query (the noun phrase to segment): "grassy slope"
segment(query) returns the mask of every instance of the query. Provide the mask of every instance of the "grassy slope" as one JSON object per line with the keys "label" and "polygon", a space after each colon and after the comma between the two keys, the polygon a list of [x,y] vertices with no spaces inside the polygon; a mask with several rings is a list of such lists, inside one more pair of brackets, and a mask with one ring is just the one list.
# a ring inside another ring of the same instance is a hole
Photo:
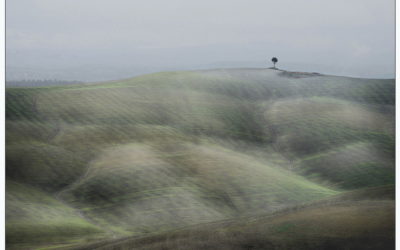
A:
{"label": "grassy slope", "polygon": [[370,188],[348,192],[317,202],[294,207],[275,213],[258,216],[248,217],[214,223],[205,224],[195,227],[157,234],[140,238],[131,238],[85,245],[74,248],[79,250],[94,249],[98,250],[157,249],[333,249],[394,249],[395,226],[394,219],[394,186],[386,186],[381,188]]}
{"label": "grassy slope", "polygon": [[326,197],[337,192],[312,183],[288,171],[262,163],[246,155],[210,144],[199,145],[185,144],[172,152],[156,151],[150,147],[139,144],[129,144],[113,147],[104,151],[99,158],[94,159],[91,163],[90,170],[84,179],[73,187],[66,198],[94,217],[99,217],[105,220],[104,225],[120,225],[123,229],[134,232],[153,231],[167,229],[172,225],[177,226],[194,224],[228,218],[235,215],[241,214],[275,210],[285,205]]}
{"label": "grassy slope", "polygon": [[[245,214],[272,211],[293,204],[327,197],[342,189],[352,189],[393,183],[394,141],[394,80],[370,80],[255,69],[236,69],[193,72],[170,72],[154,74],[109,83],[54,87],[7,89],[6,97],[7,133],[7,182],[33,185],[49,196],[59,194],[61,199],[79,210],[89,219],[88,225],[106,227],[116,235],[139,234],[217,220]],[[12,215],[11,202],[7,202],[7,224]],[[48,237],[38,235],[34,241],[48,241]],[[21,219],[20,224],[31,223],[29,219]]]}
{"label": "grassy slope", "polygon": [[395,183],[395,166],[391,157],[372,143],[360,142],[354,144],[350,144],[318,154],[303,158],[297,163],[297,171],[302,174],[307,176],[311,179],[318,181],[325,181],[327,185],[340,187],[346,189],[353,189],[363,187],[384,185],[386,184]]}
{"label": "grassy slope", "polygon": [[64,242],[66,239],[80,242],[86,238],[93,239],[105,236],[102,229],[91,224],[79,217],[75,211],[69,207],[55,199],[50,195],[34,187],[7,180],[6,193],[6,217],[7,221],[6,228],[6,232],[7,244],[21,246],[22,249],[26,249],[30,244],[51,243]]}

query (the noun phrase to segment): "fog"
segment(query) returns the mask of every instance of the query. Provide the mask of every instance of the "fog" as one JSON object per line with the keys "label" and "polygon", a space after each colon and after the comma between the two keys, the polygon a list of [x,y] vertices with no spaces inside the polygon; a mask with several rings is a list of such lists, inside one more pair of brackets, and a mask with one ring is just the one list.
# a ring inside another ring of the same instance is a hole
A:
{"label": "fog", "polygon": [[271,67],[270,58],[276,56],[279,60],[277,66],[283,69],[372,78],[394,78],[395,48],[395,9],[393,0],[360,0],[344,1],[299,0],[295,1],[245,0],[192,1],[176,0],[165,1],[157,0],[138,1],[118,0],[111,1],[101,0],[7,0],[6,11],[6,53],[7,79],[51,79],[99,81],[130,77],[141,74],[160,71],[233,67]]}

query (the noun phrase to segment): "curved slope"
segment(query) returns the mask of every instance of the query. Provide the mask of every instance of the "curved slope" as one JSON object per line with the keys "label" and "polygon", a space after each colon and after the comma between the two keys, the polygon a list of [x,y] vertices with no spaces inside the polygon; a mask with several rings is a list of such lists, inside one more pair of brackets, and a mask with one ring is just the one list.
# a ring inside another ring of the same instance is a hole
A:
{"label": "curved slope", "polygon": [[[286,206],[329,196],[339,189],[355,189],[393,183],[394,145],[394,80],[361,79],[265,69],[232,69],[184,72],[168,72],[146,75],[130,79],[105,83],[55,87],[6,89],[7,181],[23,185],[28,183],[48,197],[58,194],[73,207],[119,235],[134,234],[222,219],[240,215],[276,210]],[[22,239],[25,232],[22,228],[37,228],[41,222],[19,217],[11,202],[7,204],[7,216],[20,226],[14,233]],[[29,210],[29,204],[17,203],[23,209]],[[56,203],[50,201],[49,206],[59,211]],[[23,193],[25,189],[14,189],[15,194]],[[43,206],[43,200],[37,200],[38,206]]]}
{"label": "curved slope", "polygon": [[224,219],[238,215],[251,214],[268,211],[273,211],[289,205],[326,197],[337,192],[310,182],[303,178],[283,169],[266,164],[246,155],[211,144],[202,144],[198,145],[188,144],[175,145],[167,151],[156,150],[144,144],[128,144],[107,149],[97,158],[92,161],[87,175],[66,194],[65,198],[74,204],[94,219],[107,226],[119,226],[124,230],[136,233],[164,230],[184,225],[190,225]]}

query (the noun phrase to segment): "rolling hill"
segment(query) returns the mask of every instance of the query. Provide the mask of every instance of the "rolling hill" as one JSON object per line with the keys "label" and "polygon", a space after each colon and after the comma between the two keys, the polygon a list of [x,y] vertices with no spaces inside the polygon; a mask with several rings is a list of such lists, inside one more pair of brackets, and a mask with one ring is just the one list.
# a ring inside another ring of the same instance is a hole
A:
{"label": "rolling hill", "polygon": [[96,249],[94,250],[160,249],[304,249],[394,249],[395,238],[394,207],[394,186],[384,186],[376,188],[367,188],[355,191],[351,191],[325,199],[300,206],[290,207],[275,213],[228,220],[212,223],[203,224],[198,226],[140,237],[132,237],[116,240],[103,241],[98,243],[84,245],[73,249],[82,250]]}
{"label": "rolling hill", "polygon": [[[7,244],[9,249],[31,249],[47,247],[67,247],[78,248],[93,242],[112,242],[113,249],[129,249],[146,235],[168,235],[171,230],[186,228],[183,234],[198,234],[201,240],[185,236],[181,239],[192,248],[199,249],[203,246],[212,248],[219,244],[227,249],[242,249],[267,247],[265,244],[291,249],[295,244],[311,244],[314,237],[329,243],[315,242],[316,246],[338,246],[361,247],[363,243],[348,244],[349,239],[371,239],[370,242],[380,241],[385,246],[393,246],[393,237],[374,238],[369,234],[379,235],[392,231],[393,198],[381,199],[371,198],[365,199],[345,198],[354,192],[362,192],[367,188],[380,190],[381,196],[390,197],[395,180],[394,149],[394,119],[395,87],[394,80],[362,79],[268,69],[223,69],[215,70],[155,73],[124,80],[100,83],[30,88],[6,88],[6,204]],[[241,231],[228,231],[227,235],[240,235],[233,245],[220,235],[227,221]],[[275,230],[285,233],[265,238],[265,243],[238,243],[242,241],[263,241],[262,235],[270,235]],[[356,226],[349,228],[350,238],[341,235],[342,228],[352,220]],[[154,240],[149,250],[165,246],[165,242]],[[213,224],[211,231],[197,233],[201,226]],[[212,230],[216,230],[215,239],[206,244]],[[370,234],[361,230],[363,223],[370,228]],[[379,244],[371,243],[372,249],[379,249]],[[286,210],[300,205],[301,210]],[[335,202],[318,203],[332,198]],[[323,228],[315,231],[314,224]],[[251,226],[256,217],[257,226]],[[172,250],[177,245],[167,245]],[[182,236],[170,236],[177,239]]]}

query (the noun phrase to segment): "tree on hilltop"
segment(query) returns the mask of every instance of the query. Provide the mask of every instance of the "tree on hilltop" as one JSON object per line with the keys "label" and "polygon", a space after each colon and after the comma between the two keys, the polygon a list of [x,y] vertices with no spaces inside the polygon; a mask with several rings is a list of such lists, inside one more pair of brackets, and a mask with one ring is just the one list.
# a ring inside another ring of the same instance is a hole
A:
{"label": "tree on hilltop", "polygon": [[270,60],[273,62],[274,66],[274,68],[276,68],[275,65],[278,61],[279,60],[275,57],[274,57]]}

